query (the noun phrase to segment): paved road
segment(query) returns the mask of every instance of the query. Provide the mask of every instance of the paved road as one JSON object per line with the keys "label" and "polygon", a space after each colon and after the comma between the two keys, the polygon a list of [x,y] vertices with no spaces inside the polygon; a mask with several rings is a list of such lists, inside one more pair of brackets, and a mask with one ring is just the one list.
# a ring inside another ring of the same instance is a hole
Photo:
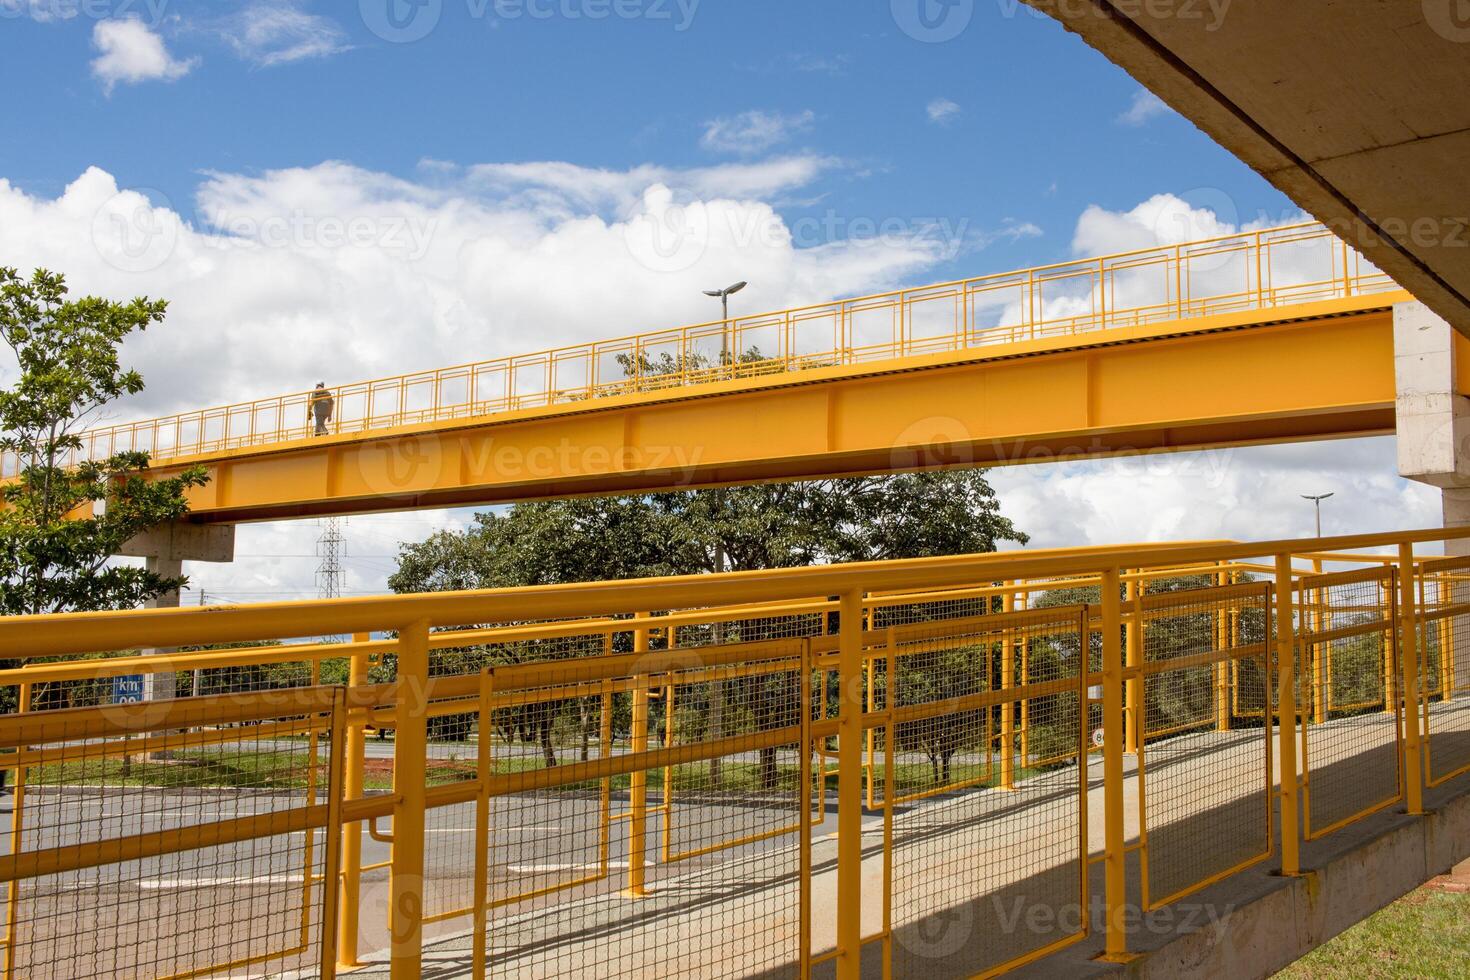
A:
{"label": "paved road", "polygon": [[[491,944],[496,975],[574,976],[589,970],[637,976],[701,969],[711,975],[785,975],[799,944],[799,850],[792,832],[666,865],[660,861],[663,818],[650,819],[648,898],[624,897],[629,823],[614,820],[602,853],[597,794],[564,792],[505,797],[494,802],[490,894],[506,903],[495,913]],[[18,976],[55,977],[179,972],[217,960],[220,949],[245,955],[290,948],[315,930],[317,895],[307,895],[307,844],[318,867],[324,839],[319,831],[155,857],[27,882],[15,910]],[[1062,907],[1080,891],[1076,859],[1080,828],[1075,767],[1024,780],[1015,792],[972,791],[915,802],[894,812],[891,896],[894,974],[973,972],[1024,948],[1056,932],[1017,929],[1015,914]],[[1260,730],[1188,735],[1153,745],[1146,756],[1151,894],[1156,898],[1263,849],[1266,798],[1259,774],[1266,739]],[[301,792],[30,789],[23,845],[28,850],[277,810],[304,802]],[[1321,827],[1392,791],[1394,734],[1388,715],[1371,714],[1310,728],[1310,796],[1315,825]],[[788,800],[679,795],[670,843],[686,850],[784,828],[796,821]],[[426,914],[468,906],[473,882],[473,805],[431,811],[427,847]],[[835,811],[812,828],[811,946],[817,953],[835,942]],[[1470,699],[1431,708],[1431,741],[1444,768],[1457,757],[1470,763]],[[882,816],[864,817],[864,933],[881,931],[883,906]],[[429,925],[431,975],[468,976],[467,918]],[[365,876],[363,950],[386,948],[386,870]],[[1100,763],[1090,767],[1088,845],[1094,855],[1102,848]],[[1140,778],[1131,758],[1125,787],[1127,836],[1138,839]],[[388,847],[363,833],[364,863],[387,860]],[[956,942],[957,934],[986,936],[986,943]]]}

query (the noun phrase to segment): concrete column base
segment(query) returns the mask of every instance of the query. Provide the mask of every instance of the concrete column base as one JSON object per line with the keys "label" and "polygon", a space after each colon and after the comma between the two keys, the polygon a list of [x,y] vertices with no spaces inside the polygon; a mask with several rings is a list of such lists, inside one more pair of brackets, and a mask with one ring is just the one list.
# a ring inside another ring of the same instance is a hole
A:
{"label": "concrete column base", "polygon": [[[1470,399],[1461,393],[1461,373],[1465,342],[1447,323],[1419,302],[1393,306],[1396,391],[1397,459],[1401,476],[1441,488],[1443,524],[1446,528],[1470,527]],[[1446,554],[1458,556],[1470,555],[1470,540],[1446,542]]]}

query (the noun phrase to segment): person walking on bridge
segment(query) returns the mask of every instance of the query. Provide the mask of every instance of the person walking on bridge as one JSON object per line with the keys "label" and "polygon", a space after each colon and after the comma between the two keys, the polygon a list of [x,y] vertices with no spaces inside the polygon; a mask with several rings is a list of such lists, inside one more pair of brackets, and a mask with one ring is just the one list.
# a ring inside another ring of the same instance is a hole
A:
{"label": "person walking on bridge", "polygon": [[334,408],[334,400],[329,391],[326,390],[324,382],[318,382],[310,397],[308,408],[309,421],[314,418],[315,424],[315,435],[320,436],[328,434],[328,427]]}

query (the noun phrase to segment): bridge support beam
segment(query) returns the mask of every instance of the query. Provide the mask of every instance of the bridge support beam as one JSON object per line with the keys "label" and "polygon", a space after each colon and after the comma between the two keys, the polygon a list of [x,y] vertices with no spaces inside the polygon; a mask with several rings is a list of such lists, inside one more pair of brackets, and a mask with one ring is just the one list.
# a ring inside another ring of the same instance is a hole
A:
{"label": "bridge support beam", "polygon": [[[1393,306],[1398,467],[1401,476],[1441,488],[1444,527],[1470,526],[1470,397],[1470,345],[1446,322],[1421,303],[1411,302]],[[1470,555],[1470,542],[1456,540],[1445,543],[1451,554]]]}
{"label": "bridge support beam", "polygon": [[[122,557],[144,557],[148,570],[166,578],[182,577],[184,561],[231,562],[234,556],[235,526],[231,524],[203,525],[178,521],[156,527],[129,540],[118,553]],[[174,698],[176,687],[176,675],[169,673],[145,674],[145,700]],[[180,593],[174,590],[144,604],[146,608],[177,608],[180,604]],[[142,656],[174,652],[174,648],[148,648],[139,651]]]}

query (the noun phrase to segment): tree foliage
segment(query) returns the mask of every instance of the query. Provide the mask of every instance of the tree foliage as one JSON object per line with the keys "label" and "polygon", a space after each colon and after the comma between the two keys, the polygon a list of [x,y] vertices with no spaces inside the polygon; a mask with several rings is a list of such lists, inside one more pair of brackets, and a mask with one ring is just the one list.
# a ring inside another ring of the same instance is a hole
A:
{"label": "tree foliage", "polygon": [[27,280],[13,269],[0,267],[0,336],[14,357],[18,374],[14,385],[0,391],[0,453],[13,456],[19,469],[0,489],[0,614],[12,615],[132,607],[184,584],[141,569],[107,564],[127,540],[155,526],[182,517],[187,512],[186,491],[207,481],[202,467],[169,479],[147,481],[148,452],[129,450],[100,459],[80,459],[80,433],[110,401],[143,390],[142,376],[120,364],[119,348],[125,337],[163,319],[167,303],[140,298],[123,304],[91,296],[69,301],[64,277],[39,269]]}
{"label": "tree foliage", "polygon": [[864,561],[993,551],[1000,541],[1026,542],[1027,537],[1000,513],[999,501],[980,470],[895,475],[521,504],[500,513],[481,513],[465,533],[447,532],[401,547],[398,570],[388,581],[396,592],[524,586],[714,571],[722,556],[725,570],[769,569],[841,561]]}
{"label": "tree foliage", "polygon": [[[991,551],[1003,540],[1026,542],[1026,536],[1000,514],[999,504],[981,470],[859,478],[520,504],[500,513],[482,513],[464,533],[442,532],[422,542],[401,546],[398,570],[388,581],[396,592],[509,587],[667,575],[793,567],[825,562],[890,559]],[[794,677],[739,677],[681,694],[681,733],[690,738],[693,724],[702,736],[747,725],[763,730],[794,722],[797,702]],[[540,744],[548,766],[556,760],[551,734],[564,716],[590,717],[575,700],[537,706],[506,716],[502,734]],[[577,655],[578,650],[515,642],[489,650],[438,653],[470,664],[520,662]],[[760,640],[790,624],[755,620],[726,626],[710,642]],[[775,749],[762,750],[758,778],[768,788],[776,783]],[[656,705],[652,729],[662,731],[661,705]],[[615,728],[625,706],[615,705]]]}

